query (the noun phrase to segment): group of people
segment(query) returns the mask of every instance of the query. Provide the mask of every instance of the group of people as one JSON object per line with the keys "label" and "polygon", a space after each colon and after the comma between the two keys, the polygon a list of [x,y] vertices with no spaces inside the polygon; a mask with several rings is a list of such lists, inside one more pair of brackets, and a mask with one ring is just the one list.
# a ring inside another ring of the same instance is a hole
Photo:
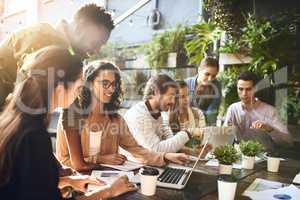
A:
{"label": "group of people", "polygon": [[[83,176],[78,172],[94,170],[101,164],[122,164],[130,157],[142,163],[153,166],[163,166],[170,162],[181,164],[189,161],[189,155],[198,155],[202,149],[203,127],[215,121],[221,99],[221,85],[216,79],[219,69],[218,61],[210,57],[204,58],[199,65],[197,76],[184,80],[176,81],[165,74],[159,74],[151,77],[147,82],[144,92],[144,100],[131,107],[122,117],[118,112],[123,94],[121,76],[118,67],[107,61],[93,61],[83,64],[83,59],[99,51],[106,42],[114,26],[111,17],[103,8],[93,4],[87,4],[77,11],[72,22],[63,21],[55,28],[47,24],[41,24],[18,31],[4,41],[0,47],[0,84],[1,88],[0,99],[1,103],[0,126],[0,196],[12,199],[90,199],[111,198],[130,191],[135,191],[136,187],[123,176],[105,190],[98,190],[78,196],[69,192],[70,187],[77,191],[86,192],[88,183],[103,185],[101,181],[89,176]],[[271,148],[274,142],[281,141],[291,143],[291,138],[285,126],[280,120],[275,108],[255,98],[255,87],[258,80],[253,72],[242,72],[238,78],[237,89],[241,101],[231,105],[226,113],[225,125],[231,124],[237,127],[237,139],[259,139],[266,147]],[[63,107],[58,125],[56,147],[56,155],[53,154],[50,138],[46,128],[50,120],[49,115],[56,107]],[[92,132],[100,132],[101,141],[97,152],[91,155],[92,149],[90,137]],[[213,147],[209,145],[204,150],[205,154]]]}

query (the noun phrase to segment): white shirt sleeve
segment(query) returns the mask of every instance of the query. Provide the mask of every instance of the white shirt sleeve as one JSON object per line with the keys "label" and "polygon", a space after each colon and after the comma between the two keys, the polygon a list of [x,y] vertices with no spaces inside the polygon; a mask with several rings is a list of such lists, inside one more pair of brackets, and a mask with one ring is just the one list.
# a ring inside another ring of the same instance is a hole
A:
{"label": "white shirt sleeve", "polygon": [[229,106],[227,110],[226,115],[224,122],[225,123],[222,125],[227,126],[230,124],[235,125],[237,124],[233,124],[233,119],[232,106]]}
{"label": "white shirt sleeve", "polygon": [[185,143],[189,141],[189,135],[184,131],[179,132],[174,136],[170,128],[164,124],[162,119],[157,120],[153,120],[148,113],[127,112],[124,117],[132,134],[139,144],[148,149],[153,151],[160,152],[176,152],[180,150],[185,144]]}

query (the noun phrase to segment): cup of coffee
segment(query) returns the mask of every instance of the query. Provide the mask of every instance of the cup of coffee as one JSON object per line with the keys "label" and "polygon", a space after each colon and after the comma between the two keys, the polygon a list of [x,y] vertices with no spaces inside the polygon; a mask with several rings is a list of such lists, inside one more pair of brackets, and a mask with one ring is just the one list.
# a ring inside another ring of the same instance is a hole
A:
{"label": "cup of coffee", "polygon": [[218,180],[218,199],[221,200],[234,200],[236,191],[237,183],[237,179],[234,177],[230,175],[219,175]]}
{"label": "cup of coffee", "polygon": [[280,159],[281,158],[275,157],[268,157],[267,162],[267,170],[270,172],[277,172],[279,171]]}
{"label": "cup of coffee", "polygon": [[156,187],[157,179],[159,175],[159,171],[157,169],[149,167],[142,167],[139,172],[141,184],[141,192],[143,195],[150,196],[154,195],[156,191]]}

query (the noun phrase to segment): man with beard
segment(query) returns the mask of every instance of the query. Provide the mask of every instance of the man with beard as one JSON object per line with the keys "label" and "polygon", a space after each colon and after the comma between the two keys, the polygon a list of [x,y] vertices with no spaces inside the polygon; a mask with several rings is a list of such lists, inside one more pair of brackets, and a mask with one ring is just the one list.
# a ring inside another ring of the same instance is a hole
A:
{"label": "man with beard", "polygon": [[175,103],[175,99],[177,92],[177,85],[175,81],[166,74],[159,74],[152,77],[147,82],[144,94],[144,100],[138,103],[132,107],[125,113],[124,118],[126,121],[131,132],[139,144],[148,149],[153,151],[160,152],[177,152],[181,150],[187,142],[191,139],[192,135],[189,130],[182,130],[173,135],[173,133],[168,125],[169,124],[164,123],[161,116],[161,112],[169,110]]}

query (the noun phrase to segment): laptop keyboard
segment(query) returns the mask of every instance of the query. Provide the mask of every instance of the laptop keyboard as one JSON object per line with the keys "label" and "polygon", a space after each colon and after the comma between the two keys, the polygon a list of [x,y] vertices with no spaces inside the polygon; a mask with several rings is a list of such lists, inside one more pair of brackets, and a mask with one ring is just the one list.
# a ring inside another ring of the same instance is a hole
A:
{"label": "laptop keyboard", "polygon": [[158,177],[158,181],[165,183],[177,184],[184,174],[185,174],[186,170],[182,169],[178,169],[169,167],[166,167],[163,173]]}

